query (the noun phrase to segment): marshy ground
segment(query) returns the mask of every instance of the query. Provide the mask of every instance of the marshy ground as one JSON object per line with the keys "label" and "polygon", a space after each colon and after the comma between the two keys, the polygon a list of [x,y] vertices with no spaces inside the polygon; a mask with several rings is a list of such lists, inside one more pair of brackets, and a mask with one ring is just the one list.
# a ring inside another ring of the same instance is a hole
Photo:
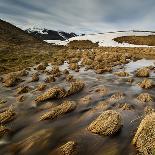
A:
{"label": "marshy ground", "polygon": [[[1,138],[0,143],[0,154],[47,154],[51,155],[60,154],[70,155],[71,154],[88,155],[96,155],[107,154],[105,155],[135,154],[139,151],[145,154],[153,152],[152,148],[149,143],[143,145],[144,138],[138,137],[141,133],[141,128],[145,128],[143,123],[137,133],[136,132],[141,121],[149,113],[150,121],[155,117],[150,115],[154,112],[155,104],[154,100],[155,98],[154,94],[155,88],[154,84],[155,76],[155,68],[154,64],[155,52],[154,48],[117,48],[93,47],[91,46],[87,47],[85,43],[76,45],[73,41],[73,45],[55,52],[51,58],[48,54],[48,59],[45,58],[43,62],[30,67],[23,67],[21,71],[4,74],[1,76],[0,91],[0,123],[1,121],[0,134]],[[143,122],[149,120],[146,118]]]}

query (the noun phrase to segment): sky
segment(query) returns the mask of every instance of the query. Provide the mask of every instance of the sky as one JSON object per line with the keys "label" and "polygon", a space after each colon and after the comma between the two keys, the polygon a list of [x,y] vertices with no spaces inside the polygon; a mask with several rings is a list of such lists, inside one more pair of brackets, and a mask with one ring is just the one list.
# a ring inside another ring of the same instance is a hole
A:
{"label": "sky", "polygon": [[83,33],[96,33],[101,32],[99,33],[107,32],[125,30],[155,30],[155,0],[0,0],[0,18],[13,24],[23,29],[32,28],[32,27],[45,28],[53,30],[60,30],[68,32]]}

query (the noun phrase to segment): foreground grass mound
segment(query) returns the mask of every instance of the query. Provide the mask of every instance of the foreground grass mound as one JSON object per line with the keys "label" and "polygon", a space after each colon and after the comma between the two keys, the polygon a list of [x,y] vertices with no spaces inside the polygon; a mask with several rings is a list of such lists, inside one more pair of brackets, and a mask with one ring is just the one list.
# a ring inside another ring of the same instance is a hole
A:
{"label": "foreground grass mound", "polygon": [[139,152],[146,155],[151,155],[155,154],[155,112],[152,113],[148,115],[142,120],[134,137],[133,142],[133,143],[136,147]]}
{"label": "foreground grass mound", "polygon": [[122,119],[119,113],[113,110],[110,110],[103,112],[98,118],[89,125],[88,130],[92,132],[93,133],[94,133],[106,136],[110,135],[109,136],[114,134],[119,131],[122,126]]}

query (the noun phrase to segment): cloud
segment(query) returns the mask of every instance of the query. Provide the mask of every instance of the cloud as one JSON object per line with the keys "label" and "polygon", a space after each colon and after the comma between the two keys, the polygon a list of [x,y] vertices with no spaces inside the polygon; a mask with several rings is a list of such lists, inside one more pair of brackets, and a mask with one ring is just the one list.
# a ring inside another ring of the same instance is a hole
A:
{"label": "cloud", "polygon": [[144,30],[153,30],[155,25],[153,20],[155,13],[155,1],[153,0],[109,0],[43,0],[25,0],[27,1],[19,0],[0,0],[0,17],[5,20],[23,28],[27,28],[35,26],[36,27],[43,27],[51,29],[69,31],[79,32],[83,33],[102,32],[121,30],[139,29]]}

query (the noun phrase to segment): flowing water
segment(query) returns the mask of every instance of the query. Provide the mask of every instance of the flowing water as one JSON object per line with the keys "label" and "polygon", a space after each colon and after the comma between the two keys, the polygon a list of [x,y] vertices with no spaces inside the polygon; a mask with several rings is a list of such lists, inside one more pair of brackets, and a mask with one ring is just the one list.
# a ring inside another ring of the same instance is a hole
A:
{"label": "flowing water", "polygon": [[[28,154],[47,154],[56,148],[69,141],[70,140],[76,141],[78,145],[78,154],[83,155],[132,155],[136,154],[135,148],[131,143],[133,137],[141,120],[143,117],[145,104],[139,103],[135,98],[142,92],[147,92],[154,96],[155,87],[148,90],[144,90],[137,86],[137,83],[144,78],[138,78],[134,76],[134,72],[135,66],[141,67],[141,65],[137,66],[144,60],[140,60],[135,65],[133,61],[123,67],[121,66],[115,68],[114,71],[118,71],[125,70],[130,71],[130,77],[134,78],[134,82],[129,84],[128,79],[129,77],[120,77],[116,76],[112,73],[98,74],[91,70],[86,71],[82,67],[79,72],[70,71],[70,74],[74,76],[76,79],[80,79],[84,81],[86,85],[84,89],[80,92],[74,95],[68,97],[64,100],[72,100],[77,102],[77,108],[73,111],[53,120],[42,121],[38,121],[39,116],[44,113],[51,110],[47,108],[51,103],[59,104],[65,99],[54,100],[49,100],[42,103],[41,105],[37,106],[32,102],[36,97],[44,92],[50,88],[56,85],[66,88],[68,88],[68,82],[66,82],[63,75],[54,82],[48,83],[45,91],[36,91],[35,89],[38,84],[44,82],[44,80],[47,75],[44,73],[40,72],[40,80],[37,82],[30,82],[31,77],[32,73],[37,72],[33,68],[29,71],[29,75],[23,78],[24,81],[17,86],[9,88],[4,87],[2,83],[0,85],[0,97],[7,101],[6,103],[1,105],[0,111],[2,111],[8,106],[12,105],[15,110],[17,115],[15,119],[6,125],[13,131],[8,136],[4,137],[0,140],[0,154],[12,154],[11,146],[17,143],[33,134],[42,129],[51,129],[51,135],[48,142],[47,146],[43,148],[41,147],[34,148]],[[109,109],[113,109],[117,110],[121,114],[123,121],[123,127],[116,135],[108,137],[109,136],[102,136],[94,134],[87,130],[88,125],[100,115],[104,111]],[[121,92],[124,93],[125,97],[119,101],[114,102],[108,105],[106,109],[100,108],[95,108],[99,103],[99,102],[107,99],[111,96],[117,92]],[[17,95],[16,92],[16,88],[23,84],[28,86],[32,89],[28,93],[24,94],[25,100],[22,102],[17,102],[16,99]],[[135,108],[132,110],[121,110],[116,106],[121,103],[127,103],[133,106]],[[103,87],[107,87],[110,91],[104,95],[99,94],[96,90]],[[86,96],[91,97],[91,102],[88,104],[81,104],[80,99]],[[59,68],[63,70],[69,66],[66,62],[65,64]],[[154,80],[154,75],[152,72],[150,79]],[[153,61],[149,61],[148,65],[153,65]],[[154,106],[154,102],[147,103]],[[50,64],[47,68],[48,69],[52,68]]]}

